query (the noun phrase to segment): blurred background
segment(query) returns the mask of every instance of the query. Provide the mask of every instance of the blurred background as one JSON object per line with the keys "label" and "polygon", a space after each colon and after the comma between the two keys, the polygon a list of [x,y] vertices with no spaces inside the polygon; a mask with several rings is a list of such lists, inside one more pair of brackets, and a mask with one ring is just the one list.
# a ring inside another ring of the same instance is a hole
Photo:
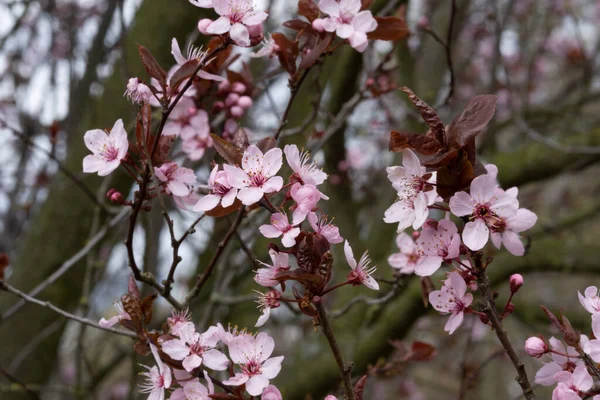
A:
{"label": "blurred background", "polygon": [[[393,15],[403,6],[412,36],[397,43],[373,42],[363,55],[346,46],[311,72],[292,110],[288,128],[300,127],[284,140],[318,150],[313,155],[331,177],[323,190],[330,198],[323,206],[358,253],[368,248],[381,277],[390,279],[394,273],[386,258],[395,251],[395,226],[383,224],[383,213],[396,197],[384,169],[401,161],[387,150],[390,129],[425,132],[426,128],[404,94],[394,88],[405,85],[437,109],[446,123],[476,94],[492,93],[498,96],[496,116],[479,140],[480,159],[497,164],[502,187],[519,186],[521,205],[539,214],[538,224],[530,233],[530,249],[524,258],[490,250],[494,260],[489,273],[503,305],[510,273],[523,273],[526,284],[515,298],[516,312],[506,321],[510,338],[523,357],[531,380],[542,362],[528,359],[522,350],[526,337],[541,333],[550,338],[554,333],[538,305],[565,311],[576,328],[591,334],[589,315],[577,302],[577,291],[599,283],[600,193],[600,2],[593,0],[457,0],[454,15],[451,0],[373,1],[373,14]],[[171,39],[202,45],[196,26],[198,19],[215,16],[182,0],[62,1],[3,0],[0,5],[0,180],[0,251],[9,255],[8,282],[27,293],[59,269],[67,271],[36,296],[71,312],[95,320],[115,314],[111,304],[127,291],[126,218],[103,196],[110,187],[131,195],[132,181],[122,170],[104,179],[81,173],[81,162],[87,151],[82,140],[85,130],[110,127],[120,117],[131,127],[138,109],[123,96],[129,77],[147,78],[137,55],[137,43],[146,46],[166,69],[175,63],[170,53]],[[347,357],[355,362],[355,375],[369,372],[366,399],[520,399],[514,370],[493,333],[476,319],[468,319],[456,334],[448,337],[443,330],[444,319],[423,306],[420,282],[417,278],[383,285],[378,294],[348,288],[336,292],[327,305],[335,316],[334,327]],[[135,354],[129,340],[62,319],[49,310],[28,304],[15,311],[16,299],[7,293],[0,292],[0,399],[32,398],[10,376],[16,378],[43,399],[138,399],[139,364],[151,361]],[[201,328],[217,322],[251,328],[259,314],[253,301],[255,259],[268,261],[267,241],[256,233],[267,214],[258,212],[247,217],[219,263],[214,276],[190,311]],[[322,399],[326,393],[340,393],[337,367],[320,333],[315,333],[310,319],[281,306],[264,328],[276,339],[276,353],[286,355],[282,372],[275,381],[287,399]],[[275,60],[249,58],[249,50],[234,50],[242,55],[229,68],[240,72],[246,62],[254,77],[254,104],[242,120],[253,142],[275,133],[288,98],[287,75]],[[182,248],[173,296],[184,298],[198,270],[203,271],[232,220],[205,218]],[[140,218],[135,235],[135,252],[143,269],[164,280],[171,262],[170,238],[157,207]],[[280,24],[296,17],[296,3],[290,0],[256,1],[257,8],[271,11],[264,31],[292,33]],[[408,347],[417,339],[438,348],[433,361],[402,362],[402,343]],[[179,236],[197,216],[169,204]],[[213,151],[193,164],[201,183],[206,181]],[[170,312],[168,302],[156,302],[155,318],[157,329]],[[340,245],[333,251],[338,279],[347,272]],[[551,390],[535,387],[539,399],[549,398]],[[366,302],[362,296],[384,296],[384,300]],[[439,286],[442,273],[432,279]],[[85,247],[85,257],[76,256]]]}

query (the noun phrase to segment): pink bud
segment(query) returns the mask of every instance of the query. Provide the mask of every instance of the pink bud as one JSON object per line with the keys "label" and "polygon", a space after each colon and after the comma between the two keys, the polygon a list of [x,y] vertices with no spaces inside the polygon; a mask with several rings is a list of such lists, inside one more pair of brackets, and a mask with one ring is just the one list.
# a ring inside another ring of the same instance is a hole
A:
{"label": "pink bud", "polygon": [[201,19],[198,23],[198,31],[204,35],[210,35],[207,31],[208,26],[213,22],[212,20],[208,19]]}
{"label": "pink bud", "polygon": [[230,107],[235,104],[237,104],[237,102],[240,96],[238,94],[234,93],[230,93],[227,97],[225,101],[225,105],[228,107]]}
{"label": "pink bud", "polygon": [[110,199],[113,193],[117,192],[117,190],[113,188],[112,188],[106,193],[106,197]]}
{"label": "pink bud", "polygon": [[375,84],[375,80],[373,78],[369,78],[365,81],[365,85],[368,87],[370,87],[374,85]]}
{"label": "pink bud", "polygon": [[234,106],[229,109],[229,111],[230,115],[235,118],[241,118],[244,114],[244,109],[238,106]]}
{"label": "pink bud", "polygon": [[214,102],[212,108],[213,112],[218,112],[222,111],[225,107],[224,103],[220,101]]}
{"label": "pink bud", "polygon": [[236,82],[232,84],[231,90],[234,92],[239,94],[243,94],[246,90],[246,85],[240,82]]}
{"label": "pink bud", "polygon": [[421,233],[420,231],[413,231],[412,233],[412,237],[415,241],[416,240],[420,237]]}
{"label": "pink bud", "polygon": [[545,342],[541,338],[537,337],[531,337],[526,340],[525,347],[526,352],[532,357],[539,358],[549,350]]}
{"label": "pink bud", "polygon": [[262,393],[261,400],[283,400],[282,395],[280,391],[274,385],[270,385],[266,387]]}
{"label": "pink bud", "polygon": [[251,41],[254,39],[258,39],[261,40],[263,35],[263,27],[262,23],[260,24],[249,26],[247,27]]}
{"label": "pink bud", "polygon": [[241,96],[238,101],[237,104],[239,106],[245,109],[247,109],[251,107],[253,103],[252,99],[248,96]]}
{"label": "pink bud", "polygon": [[122,194],[120,192],[116,191],[115,191],[111,194],[110,199],[110,201],[117,204],[121,204],[124,202],[124,198]]}
{"label": "pink bud", "polygon": [[520,288],[523,284],[523,279],[522,275],[518,274],[514,274],[510,276],[509,280],[510,288],[513,293],[516,293]]}
{"label": "pink bud", "polygon": [[417,24],[419,28],[424,29],[422,28],[427,28],[429,25],[429,18],[426,16],[421,16],[419,19]]}
{"label": "pink bud", "polygon": [[312,28],[319,32],[323,32],[324,30],[324,20],[320,18],[316,18],[312,23]]}
{"label": "pink bud", "polygon": [[230,82],[226,80],[227,81],[222,81],[218,86],[219,93],[220,92],[225,92],[229,91],[230,87]]}
{"label": "pink bud", "polygon": [[513,303],[509,303],[505,308],[505,313],[508,314],[512,314],[510,313],[514,312],[515,307]]}

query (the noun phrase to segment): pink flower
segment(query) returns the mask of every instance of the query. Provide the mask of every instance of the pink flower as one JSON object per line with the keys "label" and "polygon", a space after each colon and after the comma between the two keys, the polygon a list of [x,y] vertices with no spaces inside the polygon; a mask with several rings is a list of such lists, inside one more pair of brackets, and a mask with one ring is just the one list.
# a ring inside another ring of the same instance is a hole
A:
{"label": "pink flower", "polygon": [[173,110],[168,119],[163,130],[163,135],[170,136],[177,136],[181,135],[182,138],[188,138],[192,137],[196,134],[205,135],[209,135],[210,129],[208,119],[208,115],[205,110],[197,109],[192,99],[188,97],[182,97]]}
{"label": "pink flower", "polygon": [[220,340],[227,346],[229,346],[230,342],[235,338],[242,336],[247,336],[252,337],[246,330],[245,328],[240,330],[236,327],[227,326],[229,327],[226,331],[220,323],[217,323],[216,327]]}
{"label": "pink flower", "polygon": [[129,97],[132,102],[140,104],[147,102],[152,98],[153,94],[150,88],[139,80],[137,77],[129,78],[126,91],[123,96]]}
{"label": "pink flower", "polygon": [[257,302],[260,306],[258,308],[262,310],[262,314],[256,322],[255,327],[259,327],[265,324],[268,319],[269,319],[272,308],[279,308],[280,304],[279,300],[282,294],[282,293],[276,290],[272,290],[264,294],[260,292],[257,292],[259,295]]}
{"label": "pink flower", "polygon": [[121,302],[115,302],[114,305],[119,315],[114,316],[107,320],[104,318],[100,318],[99,325],[106,328],[111,327],[118,323],[122,320],[131,320],[130,315],[126,312],[124,310],[123,306]]}
{"label": "pink flower", "polygon": [[347,261],[352,270],[347,276],[347,280],[354,286],[363,284],[367,287],[373,290],[379,290],[379,285],[375,279],[371,276],[376,270],[376,266],[372,267],[369,266],[371,261],[368,255],[368,251],[364,252],[358,263],[357,263],[353,253],[353,251],[348,241],[346,239],[344,246],[344,253]]}
{"label": "pink flower", "polygon": [[343,240],[339,232],[339,228],[335,226],[327,220],[326,216],[322,215],[319,218],[316,213],[310,212],[308,215],[308,220],[311,227],[313,231],[323,236],[329,243],[334,244],[341,243]]}
{"label": "pink flower", "polygon": [[[197,60],[201,63],[204,62],[207,55],[207,53],[200,48],[196,48],[190,44],[187,49],[187,56],[184,57],[182,53],[177,40],[173,37],[171,45],[171,52],[177,63],[180,66],[191,60]],[[212,80],[222,82],[226,79],[217,75],[211,74],[201,69],[198,72],[197,76],[203,79],[208,80]],[[210,61],[206,63],[207,65]],[[205,8],[212,7],[210,6]]]}
{"label": "pink flower", "polygon": [[295,202],[292,218],[294,226],[301,223],[305,220],[308,213],[311,212],[317,208],[317,204],[320,199],[328,200],[329,198],[321,192],[313,184],[307,184],[295,183],[290,190],[291,197]]}
{"label": "pink flower", "polygon": [[403,151],[403,166],[387,167],[388,178],[392,183],[393,187],[398,191],[398,200],[390,207],[385,211],[384,220],[387,223],[391,223],[398,222],[398,233],[412,225],[413,229],[419,229],[428,217],[429,211],[428,206],[433,205],[437,197],[437,193],[433,187],[429,184],[437,182],[435,173],[427,173],[425,167],[421,166],[420,162],[416,155],[410,150]]}
{"label": "pink flower", "polygon": [[332,395],[327,395],[324,400],[338,400],[338,398]]}
{"label": "pink flower", "polygon": [[184,369],[189,372],[202,365],[217,371],[227,370],[229,362],[226,356],[215,348],[220,339],[217,327],[212,327],[202,334],[196,332],[193,322],[186,322],[179,330],[179,339],[174,339],[163,342],[162,350],[174,360],[182,360]]}
{"label": "pink flower", "polygon": [[257,261],[266,268],[259,268],[256,272],[254,279],[259,285],[266,287],[272,287],[278,285],[278,281],[273,278],[280,272],[290,270],[289,255],[285,253],[279,253],[273,249],[269,249],[269,254],[272,261],[272,265],[267,264],[260,261]]}
{"label": "pink flower", "polygon": [[280,48],[279,47],[271,37],[262,41],[262,48],[258,52],[254,52],[250,53],[250,57],[257,58],[267,57],[271,58],[275,56],[279,52]]}
{"label": "pink flower", "polygon": [[229,181],[232,186],[239,189],[238,197],[244,205],[251,205],[259,201],[265,193],[270,193],[279,191],[283,185],[283,179],[276,175],[282,165],[282,151],[278,148],[273,148],[263,155],[262,151],[256,145],[250,145],[244,153],[242,160],[242,168],[236,167],[229,165],[224,165],[224,169],[228,176]]}
{"label": "pink flower", "polygon": [[531,337],[526,340],[525,345],[525,349],[529,356],[539,358],[548,352],[548,347],[542,339],[538,337]]}
{"label": "pink flower", "polygon": [[201,8],[212,8],[213,6],[213,0],[189,0],[190,3],[195,6]]}
{"label": "pink flower", "polygon": [[[211,400],[210,394],[214,394],[214,386],[211,379],[206,371],[203,371],[204,377],[207,382],[208,388],[201,384],[198,378],[193,378],[184,371],[175,370],[175,375],[182,387],[173,391],[169,400]],[[181,378],[177,377],[181,374]]]}
{"label": "pink flower", "polygon": [[496,248],[500,249],[502,244],[503,244],[510,253],[516,256],[522,256],[525,252],[524,246],[518,234],[533,227],[537,220],[536,214],[525,208],[520,208],[515,215],[499,221],[491,227],[491,238],[492,242]]}
{"label": "pink flower", "polygon": [[185,310],[179,311],[172,311],[172,316],[167,318],[167,323],[169,327],[169,333],[174,335],[179,336],[181,328],[187,323],[191,321],[191,316],[187,307]]}
{"label": "pink flower", "polygon": [[206,149],[213,147],[213,141],[209,134],[203,134],[199,132],[192,136],[184,138],[182,142],[182,151],[186,154],[189,159],[193,161],[197,161],[201,159],[205,153]]}
{"label": "pink flower", "polygon": [[295,177],[302,183],[304,184],[321,185],[327,178],[327,174],[322,171],[314,161],[310,160],[310,154],[307,152],[300,152],[296,145],[286,145],[284,148],[284,152],[286,156],[287,163],[294,172]]}
{"label": "pink flower", "polygon": [[594,335],[596,339],[591,340],[587,341],[583,347],[584,348],[584,352],[588,354],[595,362],[600,362],[600,314],[594,314],[592,317],[592,328]]}
{"label": "pink flower", "polygon": [[264,389],[263,394],[262,392],[261,400],[283,400],[282,394],[281,393],[276,386],[272,385],[269,385],[268,387]]}
{"label": "pink flower", "polygon": [[196,177],[193,170],[179,166],[174,162],[167,162],[158,167],[154,167],[154,171],[156,176],[162,185],[166,186],[165,191],[168,194],[172,194],[176,196],[183,197],[190,194],[190,189],[188,185],[195,183]]}
{"label": "pink flower", "polygon": [[248,335],[239,336],[231,340],[228,347],[231,360],[241,368],[241,372],[236,373],[234,376],[223,382],[225,385],[234,386],[246,385],[246,391],[253,396],[260,396],[269,385],[269,380],[275,378],[279,373],[281,369],[281,364],[284,358],[283,356],[269,358],[274,350],[274,341],[268,334],[260,332],[256,337]]}
{"label": "pink flower", "polygon": [[[574,348],[570,346],[565,349],[564,345],[560,341],[553,337],[549,339],[551,349],[561,354],[549,353],[552,361],[544,364],[536,374],[534,379],[537,384],[544,386],[551,386],[557,382],[555,376],[558,372],[565,371],[573,371],[578,365],[584,365],[583,360],[580,359],[578,353]],[[562,355],[566,353],[569,357]]]}
{"label": "pink flower", "polygon": [[228,176],[225,171],[219,171],[219,166],[215,165],[209,176],[208,183],[212,192],[204,196],[197,202],[193,208],[193,211],[208,211],[213,209],[219,205],[219,203],[225,208],[230,206],[234,203],[238,190],[232,187],[229,181]]}
{"label": "pink flower", "polygon": [[291,247],[295,245],[295,239],[300,233],[300,229],[289,224],[286,214],[276,213],[271,215],[270,224],[266,224],[259,227],[259,230],[264,237],[271,238],[276,238],[282,235],[282,244],[286,247]]}
{"label": "pink flower", "polygon": [[458,258],[460,254],[460,238],[457,227],[451,220],[445,219],[438,221],[433,221],[432,224],[425,224],[421,233],[416,242],[424,257],[415,269],[415,273],[420,276],[429,276],[436,272],[444,261]]}
{"label": "pink flower", "polygon": [[490,228],[493,230],[499,228],[507,219],[516,215],[518,207],[518,201],[514,196],[508,193],[500,193],[496,190],[498,186],[496,182],[495,176],[486,174],[479,176],[472,181],[470,188],[470,194],[463,191],[455,194],[450,200],[449,204],[452,213],[460,217],[465,216],[469,216],[470,220],[465,226],[462,235],[463,241],[468,248],[474,251],[482,249],[488,241]]}
{"label": "pink flower", "polygon": [[583,394],[591,389],[593,385],[593,379],[587,370],[586,366],[580,365],[572,372],[564,371],[558,372],[555,376],[558,384],[554,391],[553,390],[552,400],[579,400]]}
{"label": "pink flower", "polygon": [[578,291],[578,295],[581,305],[589,312],[594,315],[596,314],[600,314],[600,300],[598,288],[594,286],[589,286],[591,287],[587,287],[584,293],[585,297]]}
{"label": "pink flower", "polygon": [[218,35],[229,33],[232,40],[239,46],[245,47],[250,46],[250,33],[248,28],[262,23],[269,15],[262,11],[254,11],[252,0],[213,0],[213,6],[217,14],[219,14],[220,18],[208,25],[206,30],[209,34]]}
{"label": "pink flower", "polygon": [[401,274],[410,274],[414,273],[416,268],[422,261],[423,256],[418,250],[412,237],[403,232],[396,237],[396,245],[400,251],[399,253],[395,253],[388,257],[388,262],[393,268],[398,269]]}
{"label": "pink flower", "polygon": [[97,129],[87,131],[84,136],[84,141],[86,146],[93,154],[86,156],[83,160],[83,173],[93,173],[97,172],[99,176],[105,176],[117,169],[120,164],[122,159],[126,156],[129,145],[125,128],[120,118],[113,126],[110,133]]}
{"label": "pink flower", "polygon": [[470,306],[473,300],[472,294],[466,292],[467,288],[464,280],[458,272],[453,271],[448,275],[448,279],[444,283],[441,290],[431,292],[429,296],[429,301],[436,310],[443,314],[452,313],[446,324],[444,330],[452,334],[462,324],[464,317],[464,310]]}
{"label": "pink flower", "polygon": [[141,374],[141,375],[145,376],[146,381],[141,387],[140,393],[150,393],[148,400],[165,400],[165,389],[167,389],[171,386],[172,380],[171,371],[168,366],[164,365],[158,354],[156,346],[151,343],[149,345],[157,365],[151,368],[143,366],[149,370]]}
{"label": "pink flower", "polygon": [[[377,22],[373,17],[370,11],[366,10],[361,12],[361,0],[341,0],[338,2],[335,0],[321,0],[319,3],[320,10],[330,16],[322,21],[323,29],[329,32],[335,32],[340,38],[349,40],[351,46],[361,53],[366,49],[368,42],[367,33],[374,31],[377,27]],[[318,22],[317,26],[322,25]]]}

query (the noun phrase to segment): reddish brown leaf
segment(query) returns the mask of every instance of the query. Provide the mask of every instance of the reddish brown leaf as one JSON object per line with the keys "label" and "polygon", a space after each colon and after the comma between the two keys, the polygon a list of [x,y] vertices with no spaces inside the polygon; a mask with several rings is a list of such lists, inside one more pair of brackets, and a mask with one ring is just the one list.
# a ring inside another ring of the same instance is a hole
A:
{"label": "reddish brown leaf", "polygon": [[159,296],[155,293],[153,294],[148,296],[143,299],[140,304],[141,309],[143,317],[144,317],[144,322],[143,320],[144,325],[148,325],[151,321],[152,320],[153,308],[153,303],[155,299]]}
{"label": "reddish brown leaf", "polygon": [[361,10],[364,10],[369,8],[373,2],[373,0],[361,0]]}
{"label": "reddish brown leaf", "polygon": [[255,145],[264,153],[276,147],[276,139],[273,137],[267,137],[262,139]]}
{"label": "reddish brown leaf", "polygon": [[298,14],[307,18],[311,22],[319,17],[319,9],[316,3],[312,0],[298,0]]}
{"label": "reddish brown leaf", "polygon": [[279,48],[277,55],[283,69],[287,71],[290,75],[294,75],[296,71],[296,61],[298,54],[298,44],[289,40],[286,36],[280,33],[273,33],[272,38],[275,42]]}
{"label": "reddish brown leaf", "polygon": [[475,178],[473,166],[464,152],[458,156],[458,158],[448,165],[440,167],[437,172],[437,193],[447,202],[456,192],[466,190],[468,189],[471,182]]}
{"label": "reddish brown leaf", "polygon": [[401,39],[408,36],[410,32],[404,21],[400,18],[388,16],[390,17],[374,17],[377,21],[377,27],[374,31],[367,33],[367,37],[372,40],[379,40],[392,41]]}
{"label": "reddish brown leaf", "polygon": [[410,353],[408,358],[412,361],[426,361],[430,360],[434,358],[436,354],[436,347],[430,344],[420,341],[416,341],[412,344]]}
{"label": "reddish brown leaf", "polygon": [[459,150],[455,149],[451,149],[446,152],[441,153],[423,163],[424,166],[433,168],[437,168],[442,166],[446,166],[453,160],[458,157]]}
{"label": "reddish brown leaf", "polygon": [[169,82],[172,91],[176,91],[182,83],[194,75],[199,63],[199,59],[193,59],[189,60],[178,68],[174,73],[171,78]]}
{"label": "reddish brown leaf", "polygon": [[446,147],[447,143],[445,133],[445,128],[443,123],[433,108],[417,96],[416,96],[412,90],[405,86],[400,88],[400,89],[406,93],[413,104],[417,109],[437,140],[441,144]]}
{"label": "reddish brown leaf", "polygon": [[305,21],[299,19],[296,19],[292,20],[284,21],[283,26],[295,31],[309,30],[313,30],[311,24]]}
{"label": "reddish brown leaf", "polygon": [[218,153],[230,164],[235,165],[240,165],[242,160],[243,154],[243,150],[242,150],[226,140],[214,134],[210,134],[213,140],[213,144]]}
{"label": "reddish brown leaf", "polygon": [[243,206],[243,205],[237,198],[232,205],[228,207],[222,207],[221,204],[217,205],[216,207],[211,210],[205,212],[206,215],[212,217],[221,217],[229,214],[237,210]]}
{"label": "reddish brown leaf", "polygon": [[357,382],[354,387],[354,393],[356,400],[361,400],[363,399],[363,395],[367,380],[367,375],[363,375]]}
{"label": "reddish brown leaf", "polygon": [[399,152],[405,149],[409,149],[414,150],[424,155],[433,155],[443,150],[442,146],[432,134],[420,134],[408,132],[402,132],[392,131],[390,134],[389,150],[393,152]]}
{"label": "reddish brown leaf", "polygon": [[133,346],[134,350],[139,354],[143,356],[146,356],[150,354],[150,350],[148,345],[146,342],[138,340]]}
{"label": "reddish brown leaf", "polygon": [[563,334],[566,343],[570,346],[576,347],[579,346],[580,340],[580,333],[575,331],[572,326],[568,318],[561,314],[562,329],[561,331]]}
{"label": "reddish brown leaf", "polygon": [[471,99],[461,114],[454,118],[452,122],[448,125],[447,130],[448,141],[451,147],[461,148],[465,146],[468,142],[476,137],[485,127],[494,115],[497,97],[494,95],[480,95]]}
{"label": "reddish brown leaf", "polygon": [[128,284],[128,293],[134,298],[140,299],[140,292],[133,274],[132,273],[129,277]]}
{"label": "reddish brown leaf", "polygon": [[307,69],[312,67],[322,55],[326,50],[332,40],[332,35],[328,34],[311,50],[310,50],[308,54],[304,55],[298,69]]}
{"label": "reddish brown leaf", "polygon": [[[157,149],[152,159],[152,166],[159,166],[166,162],[170,161],[169,153],[175,139],[175,136],[166,136],[162,135],[159,139]],[[151,147],[150,143],[148,147],[148,152],[151,152]]]}
{"label": "reddish brown leaf", "polygon": [[167,74],[152,55],[149,50],[144,47],[145,46],[138,45],[139,54],[143,65],[148,74],[152,77],[158,80],[163,90],[166,88],[167,82],[166,83]]}

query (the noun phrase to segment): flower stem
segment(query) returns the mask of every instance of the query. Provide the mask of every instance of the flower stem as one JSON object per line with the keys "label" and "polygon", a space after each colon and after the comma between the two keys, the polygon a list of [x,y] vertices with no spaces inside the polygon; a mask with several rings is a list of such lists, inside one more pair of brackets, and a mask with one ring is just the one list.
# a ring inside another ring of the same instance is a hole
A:
{"label": "flower stem", "polygon": [[334,334],[331,328],[327,314],[322,302],[317,302],[315,306],[318,313],[319,322],[322,328],[322,330],[328,341],[339,369],[344,384],[346,400],[355,400],[353,387],[351,369],[352,371],[352,364],[346,365],[341,352],[339,348]]}

